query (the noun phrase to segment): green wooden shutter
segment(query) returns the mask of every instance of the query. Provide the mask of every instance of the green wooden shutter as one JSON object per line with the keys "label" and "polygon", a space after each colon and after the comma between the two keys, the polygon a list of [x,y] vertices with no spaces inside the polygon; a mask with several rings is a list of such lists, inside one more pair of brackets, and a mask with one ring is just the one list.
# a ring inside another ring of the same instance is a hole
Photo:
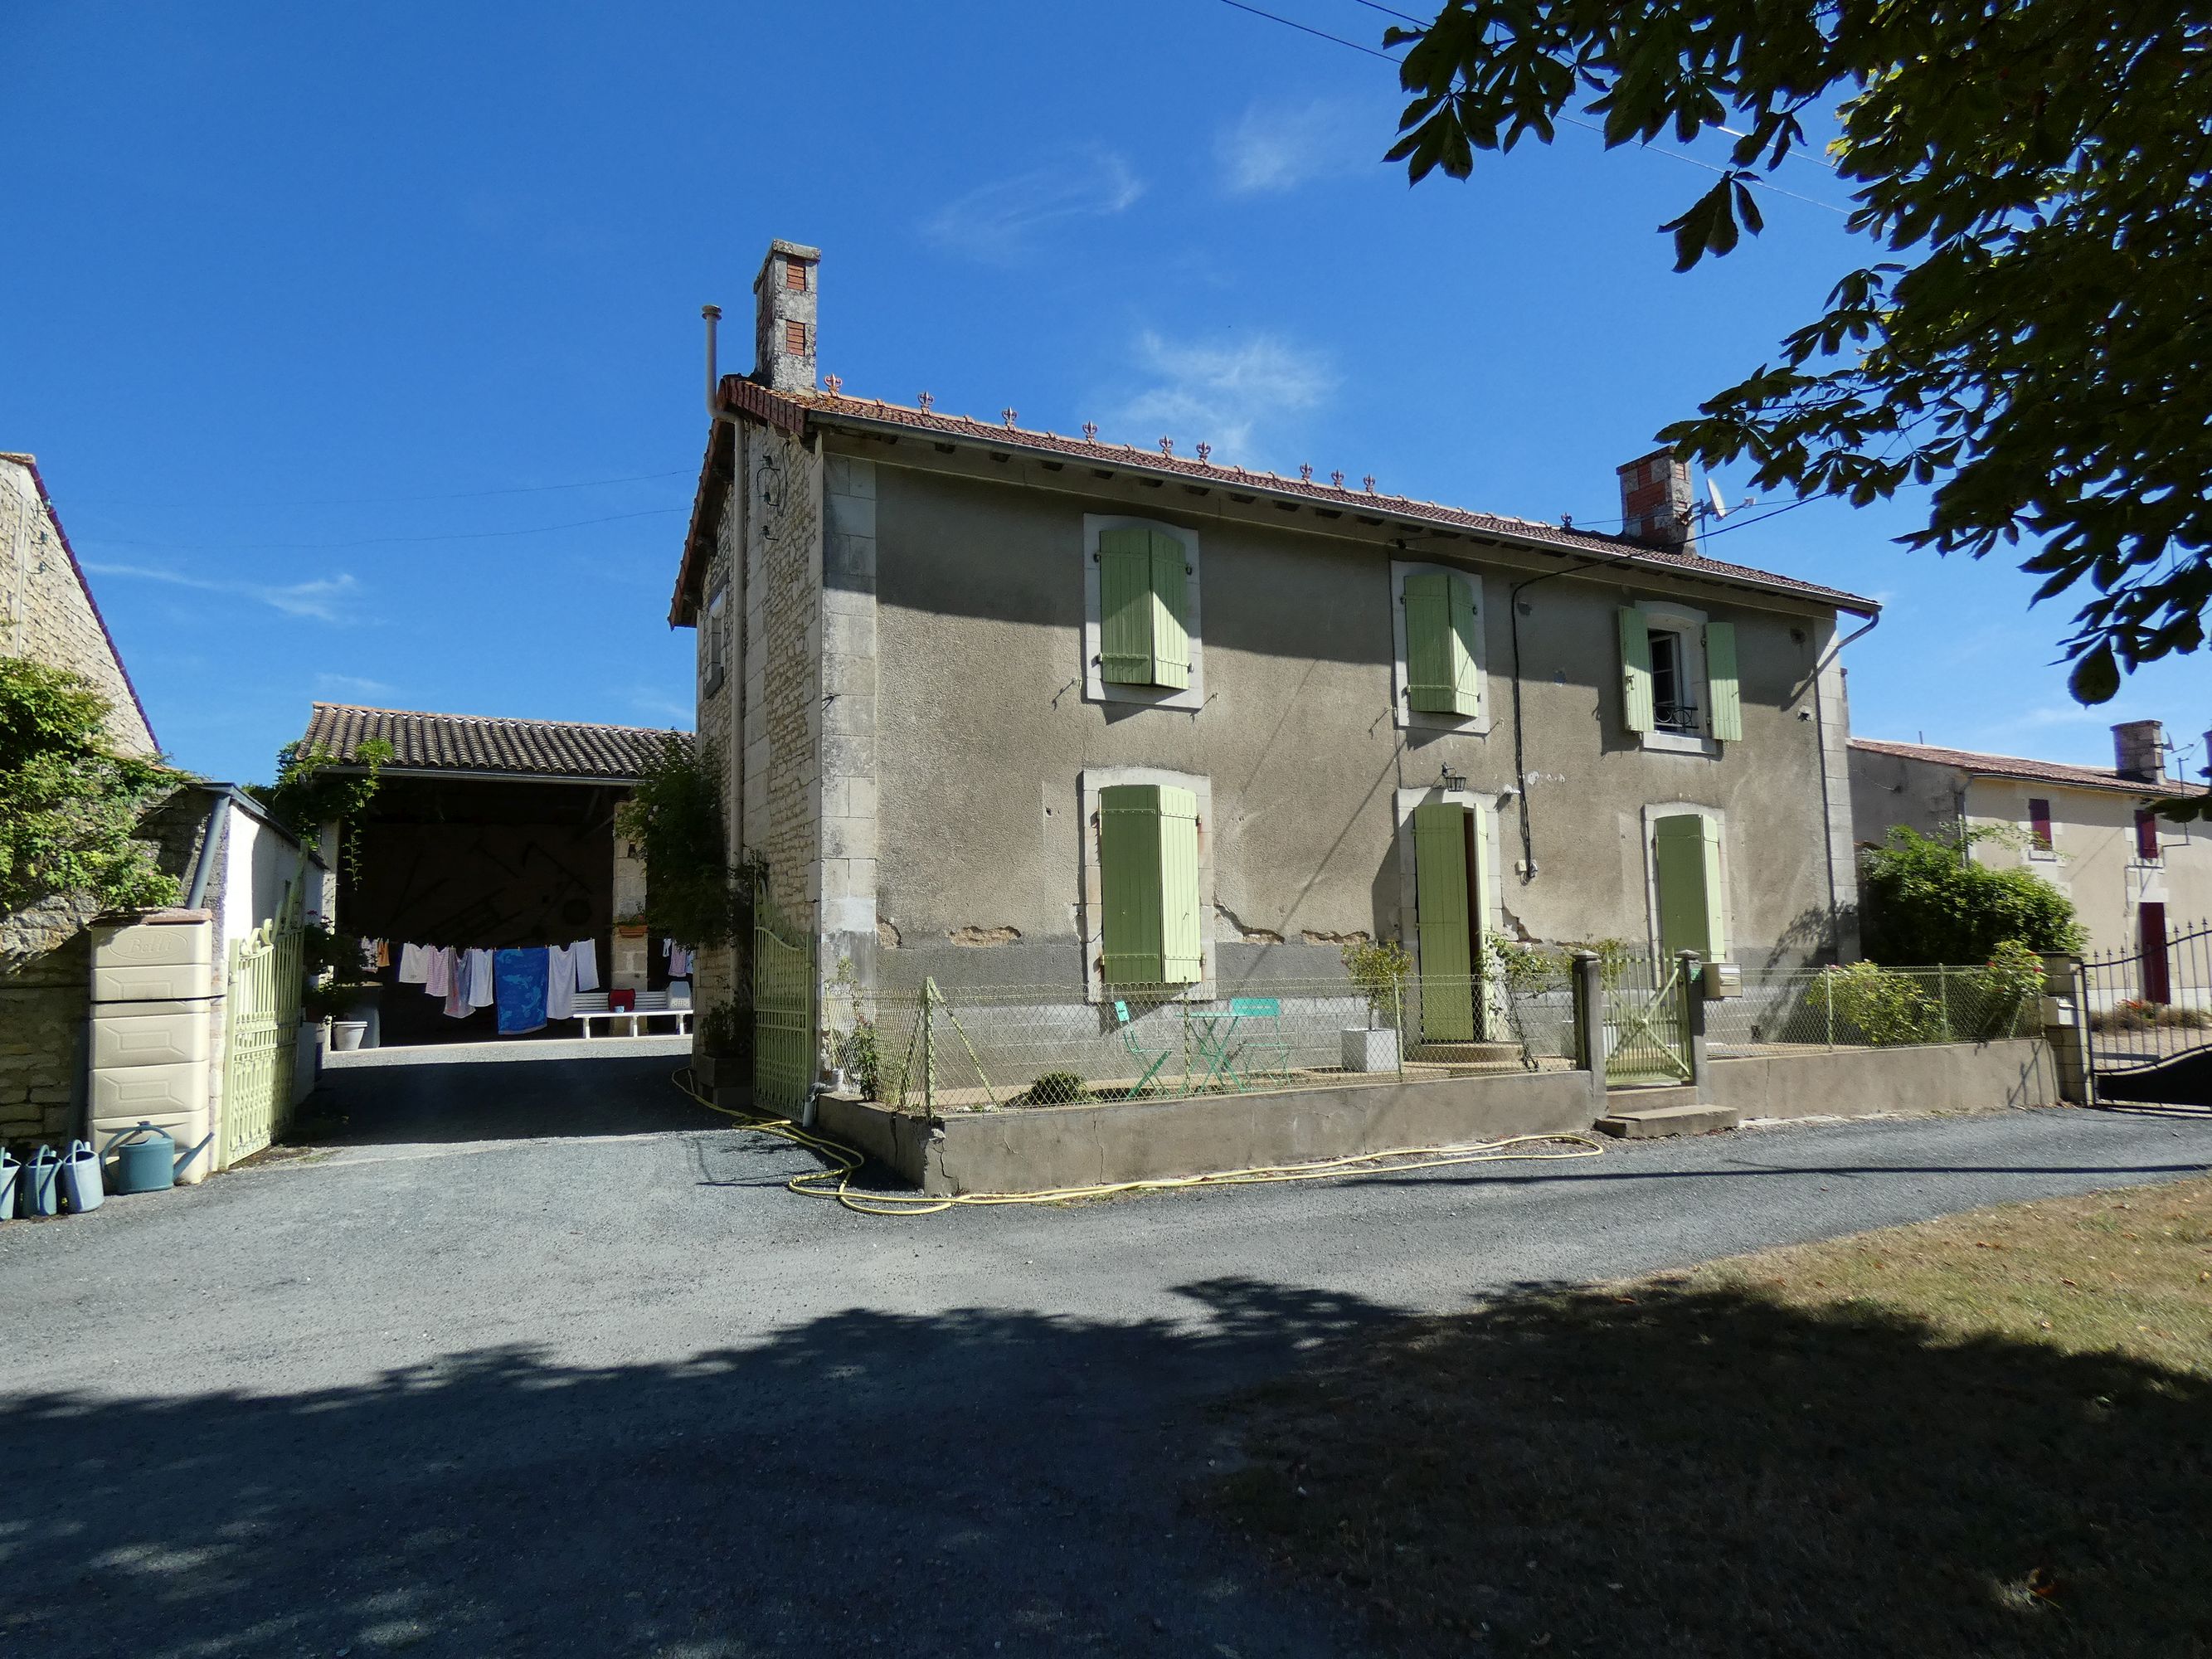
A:
{"label": "green wooden shutter", "polygon": [[1169,786],[1114,786],[1100,791],[1100,842],[1103,975],[1108,983],[1133,986],[1194,983],[1202,978],[1202,948],[1199,906],[1195,797],[1191,792]]}
{"label": "green wooden shutter", "polygon": [[1624,724],[1628,731],[1649,733],[1655,726],[1654,695],[1647,617],[1639,606],[1622,606],[1619,611],[1624,703]]}
{"label": "green wooden shutter", "polygon": [[1445,803],[1425,803],[1415,807],[1413,817],[1416,867],[1416,910],[1420,961],[1423,1037],[1429,1042],[1471,1042],[1475,1036],[1471,981],[1474,957],[1468,881],[1466,807]]}
{"label": "green wooden shutter", "polygon": [[1164,687],[1186,690],[1189,684],[1188,602],[1188,574],[1186,552],[1179,539],[1162,531],[1149,532],[1149,584],[1152,635],[1152,684]]}
{"label": "green wooden shutter", "polygon": [[1404,603],[1408,699],[1412,709],[1471,716],[1479,712],[1480,689],[1475,648],[1478,623],[1472,585],[1462,578],[1443,573],[1416,573],[1404,579]]}
{"label": "green wooden shutter", "polygon": [[1170,787],[1158,788],[1160,851],[1161,983],[1192,985],[1203,978],[1195,796],[1192,792]]}
{"label": "green wooden shutter", "polygon": [[1106,530],[1101,533],[1099,549],[1100,593],[1101,678],[1105,684],[1153,684],[1152,576],[1150,532],[1141,527]]}
{"label": "green wooden shutter", "polygon": [[1662,950],[1670,957],[1681,950],[1694,950],[1706,961],[1727,960],[1729,949],[1724,921],[1719,824],[1702,814],[1683,814],[1660,818],[1654,825],[1653,853],[1656,864]]}
{"label": "green wooden shutter", "polygon": [[1728,623],[1709,623],[1705,628],[1705,652],[1711,737],[1723,741],[1741,740],[1741,710],[1735,626]]}

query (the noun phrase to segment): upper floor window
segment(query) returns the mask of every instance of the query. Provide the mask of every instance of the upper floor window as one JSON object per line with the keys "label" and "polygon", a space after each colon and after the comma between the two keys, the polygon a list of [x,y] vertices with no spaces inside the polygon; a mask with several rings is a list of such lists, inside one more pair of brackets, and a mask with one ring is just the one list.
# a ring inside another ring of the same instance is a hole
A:
{"label": "upper floor window", "polygon": [[711,696],[720,689],[726,675],[728,641],[727,584],[717,586],[708,600],[705,625],[702,630],[703,658],[702,665],[702,694]]}
{"label": "upper floor window", "polygon": [[1480,577],[1455,567],[1394,562],[1391,568],[1394,605],[1394,702],[1397,726],[1481,733],[1486,730],[1488,716],[1483,585]]}
{"label": "upper floor window", "polygon": [[1734,624],[1708,621],[1703,612],[1660,601],[1621,607],[1619,618],[1625,726],[1642,736],[1645,747],[1711,753],[1715,744],[1742,739],[1741,701]]}
{"label": "upper floor window", "polygon": [[1136,702],[1185,710],[1198,710],[1204,703],[1199,536],[1191,529],[1133,518],[1085,514],[1084,521],[1084,589],[1083,674],[1085,697],[1090,701]]}
{"label": "upper floor window", "polygon": [[2030,798],[2027,803],[2028,811],[2031,856],[2049,856],[2056,854],[2051,801],[2045,798]]}
{"label": "upper floor window", "polygon": [[2161,858],[2157,813],[2149,808],[2143,807],[2136,809],[2134,816],[2136,853],[2137,860],[2143,862],[2156,862]]}

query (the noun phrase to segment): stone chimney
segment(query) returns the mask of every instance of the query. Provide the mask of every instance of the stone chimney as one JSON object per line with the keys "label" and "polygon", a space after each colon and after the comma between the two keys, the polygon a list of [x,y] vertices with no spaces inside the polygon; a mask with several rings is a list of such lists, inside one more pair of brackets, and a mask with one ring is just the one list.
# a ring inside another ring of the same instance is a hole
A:
{"label": "stone chimney", "polygon": [[2153,782],[2163,781],[2165,749],[2161,722],[2154,719],[2115,724],[2112,728],[2114,741],[2115,769],[2120,777]]}
{"label": "stone chimney", "polygon": [[816,389],[817,359],[817,325],[819,249],[778,240],[773,240],[753,287],[757,302],[757,356],[751,379],[773,392],[810,392]]}
{"label": "stone chimney", "polygon": [[1688,466],[1664,448],[1617,468],[1624,521],[1622,536],[1658,550],[1696,554],[1695,523]]}

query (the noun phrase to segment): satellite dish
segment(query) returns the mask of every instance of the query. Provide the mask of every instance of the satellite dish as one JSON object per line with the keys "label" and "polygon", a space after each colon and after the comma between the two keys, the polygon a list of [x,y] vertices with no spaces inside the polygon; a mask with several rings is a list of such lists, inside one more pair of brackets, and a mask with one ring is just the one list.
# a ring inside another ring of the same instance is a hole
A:
{"label": "satellite dish", "polygon": [[1717,483],[1709,474],[1706,480],[1708,491],[1711,501],[1713,516],[1717,519],[1725,517],[1728,510]]}

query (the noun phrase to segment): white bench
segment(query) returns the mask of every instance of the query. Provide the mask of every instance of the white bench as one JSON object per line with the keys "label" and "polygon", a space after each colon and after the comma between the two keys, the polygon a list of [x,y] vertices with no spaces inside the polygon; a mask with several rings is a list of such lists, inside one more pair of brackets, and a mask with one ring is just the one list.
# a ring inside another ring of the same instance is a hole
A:
{"label": "white bench", "polygon": [[605,1024],[617,1034],[635,1036],[651,1035],[649,1022],[659,1018],[675,1020],[675,1035],[689,1035],[694,1011],[688,1000],[672,1006],[667,991],[635,991],[634,1010],[611,1010],[607,992],[579,993],[574,998],[573,1016],[581,1023],[583,1036],[592,1038],[595,1024]]}

